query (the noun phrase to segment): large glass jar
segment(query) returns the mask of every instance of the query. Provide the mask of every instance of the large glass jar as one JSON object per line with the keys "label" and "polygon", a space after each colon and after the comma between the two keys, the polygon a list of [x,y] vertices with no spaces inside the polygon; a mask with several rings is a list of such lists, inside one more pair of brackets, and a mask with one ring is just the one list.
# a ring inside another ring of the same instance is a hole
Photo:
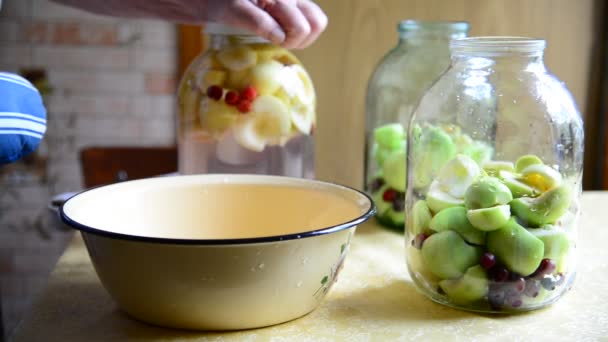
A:
{"label": "large glass jar", "polygon": [[581,190],[583,151],[583,124],[571,94],[561,82],[547,71],[543,62],[544,40],[513,37],[478,37],[451,41],[452,62],[449,69],[424,95],[412,118],[409,127],[408,169],[406,243],[408,270],[418,289],[436,302],[463,309],[487,312],[511,312],[531,310],[543,307],[557,300],[570,288],[575,276],[574,255]]}
{"label": "large glass jar", "polygon": [[378,208],[377,219],[383,225],[403,232],[405,219],[404,204],[404,195],[406,183],[405,169],[406,137],[405,130],[415,107],[424,92],[449,65],[450,58],[449,49],[449,39],[466,37],[469,26],[466,22],[441,22],[405,20],[398,24],[399,41],[397,45],[380,62],[373,73],[368,85],[366,101],[366,130],[365,189],[373,197]]}
{"label": "large glass jar", "polygon": [[178,95],[179,116],[178,133],[179,172],[183,174],[210,173],[237,173],[266,174],[310,178],[314,178],[314,156],[313,135],[316,119],[315,109],[316,97],[311,79],[299,60],[289,51],[249,33],[212,23],[206,26],[210,44],[209,49],[195,59],[187,69],[179,86]]}

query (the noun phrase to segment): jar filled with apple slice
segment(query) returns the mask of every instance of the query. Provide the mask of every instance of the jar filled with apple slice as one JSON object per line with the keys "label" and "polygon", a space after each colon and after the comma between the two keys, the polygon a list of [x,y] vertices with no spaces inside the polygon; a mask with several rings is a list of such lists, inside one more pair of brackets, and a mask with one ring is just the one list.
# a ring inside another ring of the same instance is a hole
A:
{"label": "jar filled with apple slice", "polygon": [[179,122],[178,126],[179,172],[183,174],[218,173],[239,173],[279,175],[308,178],[314,178],[314,133],[316,121],[316,94],[310,77],[300,61],[289,51],[246,31],[209,22],[205,27],[205,33],[209,35],[209,48],[194,60],[186,70],[178,89]]}

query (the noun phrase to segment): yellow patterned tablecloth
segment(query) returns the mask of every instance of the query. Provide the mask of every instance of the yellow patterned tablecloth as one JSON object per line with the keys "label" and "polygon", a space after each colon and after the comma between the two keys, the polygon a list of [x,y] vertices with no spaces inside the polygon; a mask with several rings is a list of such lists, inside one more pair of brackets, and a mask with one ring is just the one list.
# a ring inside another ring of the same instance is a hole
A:
{"label": "yellow patterned tablecloth", "polygon": [[411,340],[446,341],[458,340],[493,341],[499,340],[518,341],[583,341],[608,340],[608,192],[588,192],[583,195],[583,213],[579,230],[578,253],[578,275],[573,289],[551,307],[531,313],[507,316],[483,315],[459,311],[431,302],[416,291],[406,271],[403,249],[403,236],[381,229],[372,222],[358,228],[344,268],[331,292],[318,309],[299,319],[272,327],[238,332],[210,333],[174,330],[152,326],[133,320],[119,310],[98,281],[81,238],[78,234],[58,263],[45,290],[35,303],[31,313],[19,326],[14,341],[128,341],[135,340],[158,341],[335,341],[388,341]]}

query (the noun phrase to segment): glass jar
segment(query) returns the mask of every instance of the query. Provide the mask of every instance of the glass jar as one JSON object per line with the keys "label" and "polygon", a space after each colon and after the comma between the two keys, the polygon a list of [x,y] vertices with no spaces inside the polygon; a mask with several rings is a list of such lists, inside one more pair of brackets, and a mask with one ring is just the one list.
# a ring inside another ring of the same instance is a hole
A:
{"label": "glass jar", "polygon": [[398,23],[399,40],[397,46],[390,51],[383,58],[374,71],[368,85],[366,101],[366,130],[365,189],[373,197],[378,209],[376,217],[380,224],[402,232],[404,228],[405,213],[404,208],[404,198],[406,183],[405,169],[406,137],[405,130],[410,119],[411,114],[423,93],[440,74],[447,69],[450,60],[449,47],[449,39],[466,37],[469,26],[467,22],[431,22],[407,20]]}
{"label": "glass jar", "polygon": [[208,49],[194,60],[185,72],[178,89],[179,122],[178,126],[178,155],[179,173],[184,174],[213,173],[238,173],[263,174],[310,178],[314,178],[314,151],[313,134],[316,122],[316,96],[313,84],[302,64],[292,53],[261,38],[246,32],[214,23],[206,24],[206,31],[210,36]]}
{"label": "glass jar", "polygon": [[436,302],[467,310],[487,312],[512,312],[532,310],[546,306],[560,298],[571,286],[575,276],[574,254],[581,190],[583,151],[583,123],[571,94],[559,80],[547,71],[543,62],[544,40],[514,37],[480,37],[454,40],[450,45],[452,56],[451,66],[423,96],[409,124],[408,181],[406,196],[406,209],[409,214],[406,226],[406,248],[408,271],[418,289]]}

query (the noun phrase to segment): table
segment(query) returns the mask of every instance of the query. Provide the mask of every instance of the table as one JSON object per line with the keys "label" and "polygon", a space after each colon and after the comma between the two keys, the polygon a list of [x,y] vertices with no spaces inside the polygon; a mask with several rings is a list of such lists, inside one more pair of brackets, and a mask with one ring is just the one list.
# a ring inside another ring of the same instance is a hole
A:
{"label": "table", "polygon": [[120,311],[100,284],[90,262],[82,239],[77,234],[59,261],[45,290],[35,303],[31,313],[17,329],[14,341],[116,341],[135,340],[158,341],[198,341],[202,340],[225,341],[235,340],[258,341],[325,341],[336,340],[359,341],[428,340],[474,340],[478,341],[513,340],[531,340],[578,341],[608,339],[608,247],[608,192],[587,192],[583,195],[578,247],[578,275],[573,289],[554,305],[534,312],[515,315],[484,315],[455,310],[435,303],[418,293],[406,272],[403,249],[404,241],[401,235],[381,228],[371,221],[358,228],[340,278],[321,306],[310,314],[294,321],[266,328],[235,332],[211,333],[167,329],[138,322]]}

